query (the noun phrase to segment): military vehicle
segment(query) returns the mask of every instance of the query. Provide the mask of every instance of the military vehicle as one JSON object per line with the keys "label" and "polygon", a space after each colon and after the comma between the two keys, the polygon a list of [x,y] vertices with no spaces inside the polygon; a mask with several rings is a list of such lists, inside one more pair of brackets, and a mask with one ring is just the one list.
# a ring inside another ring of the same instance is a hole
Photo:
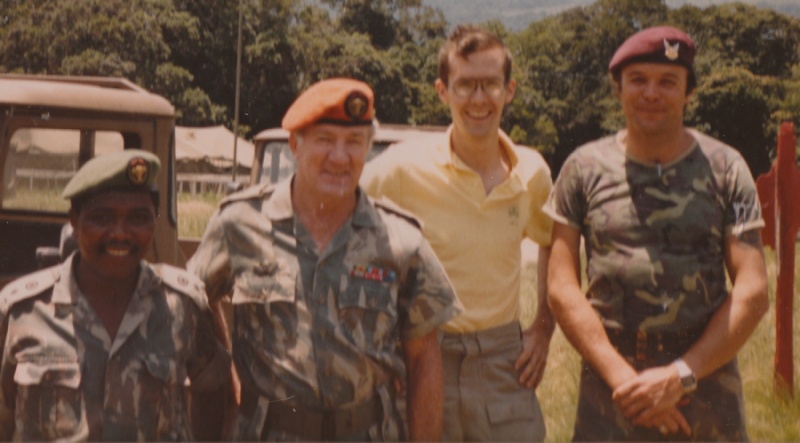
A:
{"label": "military vehicle", "polygon": [[60,197],[63,188],[80,166],[93,157],[117,150],[136,148],[154,152],[162,162],[162,170],[158,184],[161,194],[156,230],[148,261],[182,265],[186,261],[178,245],[177,214],[174,181],[174,140],[175,110],[165,98],[147,91],[124,78],[47,76],[0,74],[0,288],[13,279],[57,262],[70,252],[68,236],[62,234],[68,224],[69,202]]}

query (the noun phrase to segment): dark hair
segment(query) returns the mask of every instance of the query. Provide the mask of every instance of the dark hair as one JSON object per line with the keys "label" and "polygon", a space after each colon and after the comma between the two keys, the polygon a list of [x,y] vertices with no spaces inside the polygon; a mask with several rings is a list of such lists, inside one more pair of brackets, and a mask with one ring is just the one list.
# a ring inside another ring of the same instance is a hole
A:
{"label": "dark hair", "polygon": [[[610,72],[614,83],[614,87],[621,88],[621,74],[623,69],[630,64],[640,62],[650,62],[659,63],[659,61],[651,61],[644,59],[633,59],[629,62],[624,63]],[[687,85],[685,93],[687,96],[695,90],[697,86],[697,79],[693,67],[680,63],[673,63],[679,66],[682,66],[687,69]]]}
{"label": "dark hair", "polygon": [[447,86],[449,78],[449,57],[451,53],[465,59],[472,54],[484,50],[495,48],[499,48],[503,49],[505,57],[503,69],[505,82],[510,80],[512,64],[512,56],[509,50],[500,38],[487,30],[474,25],[458,25],[450,35],[448,39],[439,51],[438,60],[438,78]]}
{"label": "dark hair", "polygon": [[118,188],[108,188],[98,192],[79,195],[70,200],[70,212],[79,213],[84,205],[97,196],[103,193],[110,192],[129,192],[133,193],[137,192],[144,193],[148,193],[154,206],[155,215],[158,215],[160,198],[158,191],[152,191],[140,189],[132,189],[128,187],[120,187]]}

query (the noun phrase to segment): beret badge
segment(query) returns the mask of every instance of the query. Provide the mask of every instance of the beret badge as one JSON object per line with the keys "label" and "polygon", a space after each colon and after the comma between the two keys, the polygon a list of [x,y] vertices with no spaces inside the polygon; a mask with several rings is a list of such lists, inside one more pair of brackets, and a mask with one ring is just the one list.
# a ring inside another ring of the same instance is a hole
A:
{"label": "beret badge", "polygon": [[140,157],[135,157],[130,160],[127,167],[127,175],[130,182],[135,185],[143,185],[147,180],[149,173],[148,165],[145,159]]}
{"label": "beret badge", "polygon": [[664,54],[666,58],[672,61],[677,60],[679,56],[679,52],[680,44],[679,42],[674,43],[674,45],[669,43],[665,38],[664,43],[665,50]]}
{"label": "beret badge", "polygon": [[345,113],[354,121],[359,121],[364,117],[369,107],[366,95],[359,91],[354,91],[349,94],[345,101]]}

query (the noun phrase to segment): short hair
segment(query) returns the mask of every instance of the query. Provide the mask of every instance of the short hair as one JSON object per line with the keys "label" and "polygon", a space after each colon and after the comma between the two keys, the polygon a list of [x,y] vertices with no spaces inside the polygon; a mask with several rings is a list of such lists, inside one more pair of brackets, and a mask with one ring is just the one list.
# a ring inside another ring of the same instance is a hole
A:
{"label": "short hair", "polygon": [[108,192],[144,193],[148,194],[153,205],[155,213],[158,217],[159,211],[160,195],[158,191],[154,191],[139,189],[134,189],[122,187],[112,188],[93,193],[82,194],[70,199],[70,212],[73,212],[78,215],[82,210],[84,206],[99,195]]}
{"label": "short hair", "polygon": [[[693,68],[681,65],[678,65],[684,67],[687,71],[687,82],[685,94],[687,96],[693,92],[697,87],[697,78]],[[620,90],[622,86],[621,79],[621,75],[623,70],[627,65],[614,70],[609,73],[612,80],[612,88],[615,88],[616,91]]]}
{"label": "short hair", "polygon": [[[370,146],[371,147],[375,137],[379,123],[377,119],[372,119],[370,126],[369,124],[370,130],[369,135],[368,135]],[[298,145],[303,144],[304,134],[304,130],[307,129],[307,126],[302,128],[290,131],[290,135],[293,135],[296,140]]]}
{"label": "short hair", "polygon": [[505,57],[503,69],[504,71],[504,79],[506,83],[510,80],[512,64],[512,56],[510,51],[501,39],[496,35],[485,29],[475,25],[458,25],[450,35],[448,39],[439,51],[438,60],[438,78],[447,86],[449,78],[449,56],[452,54],[465,59],[470,55],[480,51],[496,48],[502,49]]}

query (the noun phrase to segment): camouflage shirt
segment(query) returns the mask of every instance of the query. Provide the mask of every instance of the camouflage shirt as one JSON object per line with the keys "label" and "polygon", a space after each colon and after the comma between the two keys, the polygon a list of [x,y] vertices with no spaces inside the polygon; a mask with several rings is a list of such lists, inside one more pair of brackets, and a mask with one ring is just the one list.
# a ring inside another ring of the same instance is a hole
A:
{"label": "camouflage shirt", "polygon": [[414,220],[398,211],[375,204],[360,190],[355,211],[319,256],[308,230],[293,216],[290,179],[272,187],[251,188],[228,198],[211,220],[199,248],[187,267],[205,281],[211,301],[231,293],[234,310],[233,354],[244,392],[257,392],[262,398],[284,400],[309,411],[351,406],[373,398],[378,387],[387,384],[395,377],[405,380],[405,366],[398,348],[398,340],[418,338],[434,330],[461,310],[445,273]]}
{"label": "camouflage shirt", "polygon": [[587,258],[588,296],[606,327],[650,331],[669,331],[703,326],[727,297],[724,245],[726,237],[763,226],[757,193],[748,167],[738,151],[692,129],[696,144],[673,163],[661,165],[640,163],[626,156],[619,139],[622,133],[595,141],[577,149],[564,164],[545,209],[555,220],[580,230],[584,238]]}
{"label": "camouflage shirt", "polygon": [[193,275],[173,267],[142,262],[138,284],[116,335],[113,340],[78,287],[72,270],[79,257],[76,253],[63,264],[26,276],[6,286],[0,294],[0,350],[3,356],[0,371],[0,440],[68,441],[103,440],[147,441],[192,439],[186,397],[189,380],[194,389],[213,389],[228,379],[231,358],[213,335],[212,322],[201,284]]}

